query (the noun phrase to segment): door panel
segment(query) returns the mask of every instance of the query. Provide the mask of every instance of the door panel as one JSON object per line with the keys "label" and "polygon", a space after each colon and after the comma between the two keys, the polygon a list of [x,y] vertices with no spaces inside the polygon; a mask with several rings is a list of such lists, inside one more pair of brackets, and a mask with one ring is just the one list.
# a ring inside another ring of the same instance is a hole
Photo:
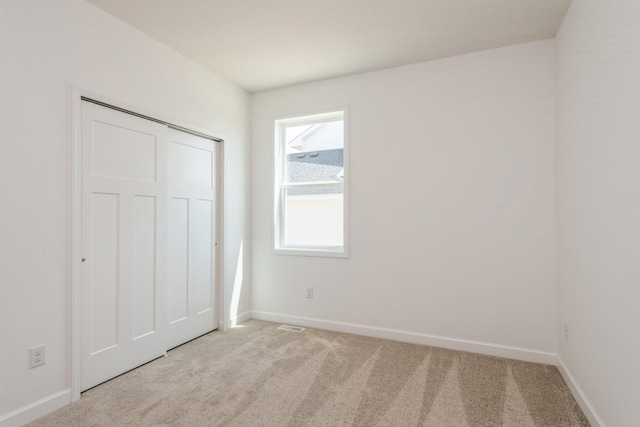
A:
{"label": "door panel", "polygon": [[196,314],[199,315],[213,308],[212,291],[213,275],[213,241],[212,226],[213,216],[212,201],[208,200],[196,200],[195,222],[196,226],[195,245],[195,262],[193,274],[194,280],[194,291],[193,308]]}
{"label": "door panel", "polygon": [[93,154],[92,158],[93,168],[93,174],[97,176],[110,177],[120,179],[129,179],[139,181],[156,182],[156,159],[157,139],[155,135],[138,132],[131,128],[122,127],[116,124],[96,121],[92,124],[94,129],[93,142]]}
{"label": "door panel", "polygon": [[[214,181],[213,150],[212,152],[214,142],[200,137],[201,142],[194,139],[198,137],[176,131],[171,129],[170,133],[173,137],[171,142],[171,172],[172,184],[178,188],[190,188],[213,189]],[[189,141],[193,144],[197,142],[198,146],[189,145]]]}
{"label": "door panel", "polygon": [[168,301],[168,314],[170,323],[174,323],[182,320],[188,318],[188,276],[189,268],[188,264],[189,244],[189,199],[175,197],[169,201],[169,250],[169,256],[170,264],[168,270]]}
{"label": "door panel", "polygon": [[155,267],[156,255],[156,197],[140,196],[134,196],[134,248],[133,265],[134,269],[133,296],[133,335],[135,340],[156,330],[156,315],[155,308],[157,296],[155,283],[156,275]]}
{"label": "door panel", "polygon": [[168,310],[169,316],[168,347],[172,348],[208,332],[218,327],[216,304],[216,239],[217,225],[216,210],[216,143],[211,140],[173,130],[169,130],[169,241],[168,286],[170,298]]}
{"label": "door panel", "polygon": [[117,337],[118,329],[117,321],[118,307],[118,291],[119,285],[118,274],[118,264],[119,196],[115,194],[106,194],[96,193],[92,195],[93,203],[91,229],[92,238],[90,252],[90,258],[93,262],[89,286],[84,292],[88,294],[91,310],[87,312],[91,326],[90,337],[90,353],[95,354],[116,345],[118,341]]}
{"label": "door panel", "polygon": [[166,308],[167,300],[166,277],[167,189],[166,173],[167,141],[167,128],[163,125],[83,101],[82,108],[82,256],[85,260],[82,264],[82,363],[81,378],[83,391],[164,354],[167,347],[167,327]]}

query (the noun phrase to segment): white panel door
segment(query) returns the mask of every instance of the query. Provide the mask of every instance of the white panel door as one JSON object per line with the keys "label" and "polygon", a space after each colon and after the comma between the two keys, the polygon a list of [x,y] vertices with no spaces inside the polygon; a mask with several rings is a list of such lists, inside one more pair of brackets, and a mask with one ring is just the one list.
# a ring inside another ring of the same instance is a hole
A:
{"label": "white panel door", "polygon": [[168,277],[168,315],[169,321],[168,348],[172,348],[217,328],[218,324],[216,305],[216,276],[217,225],[216,212],[216,183],[217,145],[214,141],[175,130],[169,129],[169,192]]}
{"label": "white panel door", "polygon": [[82,102],[82,286],[82,361],[81,375],[82,391],[87,389],[147,362],[164,354],[167,348],[166,238],[167,234],[167,126],[86,102]]}

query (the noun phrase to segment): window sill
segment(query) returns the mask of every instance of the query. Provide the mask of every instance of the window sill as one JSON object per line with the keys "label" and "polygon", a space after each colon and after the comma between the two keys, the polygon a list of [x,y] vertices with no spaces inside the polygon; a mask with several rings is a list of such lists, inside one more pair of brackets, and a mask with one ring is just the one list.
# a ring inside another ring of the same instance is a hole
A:
{"label": "window sill", "polygon": [[348,252],[344,249],[321,249],[313,248],[315,249],[295,248],[274,248],[271,253],[276,255],[297,256],[323,257],[330,258],[342,258],[344,259],[349,258]]}

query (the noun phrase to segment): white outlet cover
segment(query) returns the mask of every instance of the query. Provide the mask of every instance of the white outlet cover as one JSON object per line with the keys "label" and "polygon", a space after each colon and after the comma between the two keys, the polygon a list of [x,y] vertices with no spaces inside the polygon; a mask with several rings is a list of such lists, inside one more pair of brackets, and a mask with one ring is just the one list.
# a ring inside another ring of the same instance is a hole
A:
{"label": "white outlet cover", "polygon": [[34,368],[38,366],[44,365],[46,363],[46,359],[45,344],[41,345],[30,348],[30,368]]}

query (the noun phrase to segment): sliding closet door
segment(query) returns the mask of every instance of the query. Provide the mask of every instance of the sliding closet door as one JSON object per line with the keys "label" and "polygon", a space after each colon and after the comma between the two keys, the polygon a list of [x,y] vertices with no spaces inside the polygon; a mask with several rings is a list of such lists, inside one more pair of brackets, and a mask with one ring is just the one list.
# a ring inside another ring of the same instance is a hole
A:
{"label": "sliding closet door", "polygon": [[214,141],[171,129],[169,133],[169,184],[168,283],[168,315],[169,321],[168,348],[174,347],[208,332],[218,327],[216,307],[217,249],[217,220],[216,185],[217,145]]}
{"label": "sliding closet door", "polygon": [[164,354],[167,348],[167,294],[166,283],[167,187],[166,176],[167,126],[89,103],[82,102],[82,286],[82,363],[81,378],[83,391]]}

